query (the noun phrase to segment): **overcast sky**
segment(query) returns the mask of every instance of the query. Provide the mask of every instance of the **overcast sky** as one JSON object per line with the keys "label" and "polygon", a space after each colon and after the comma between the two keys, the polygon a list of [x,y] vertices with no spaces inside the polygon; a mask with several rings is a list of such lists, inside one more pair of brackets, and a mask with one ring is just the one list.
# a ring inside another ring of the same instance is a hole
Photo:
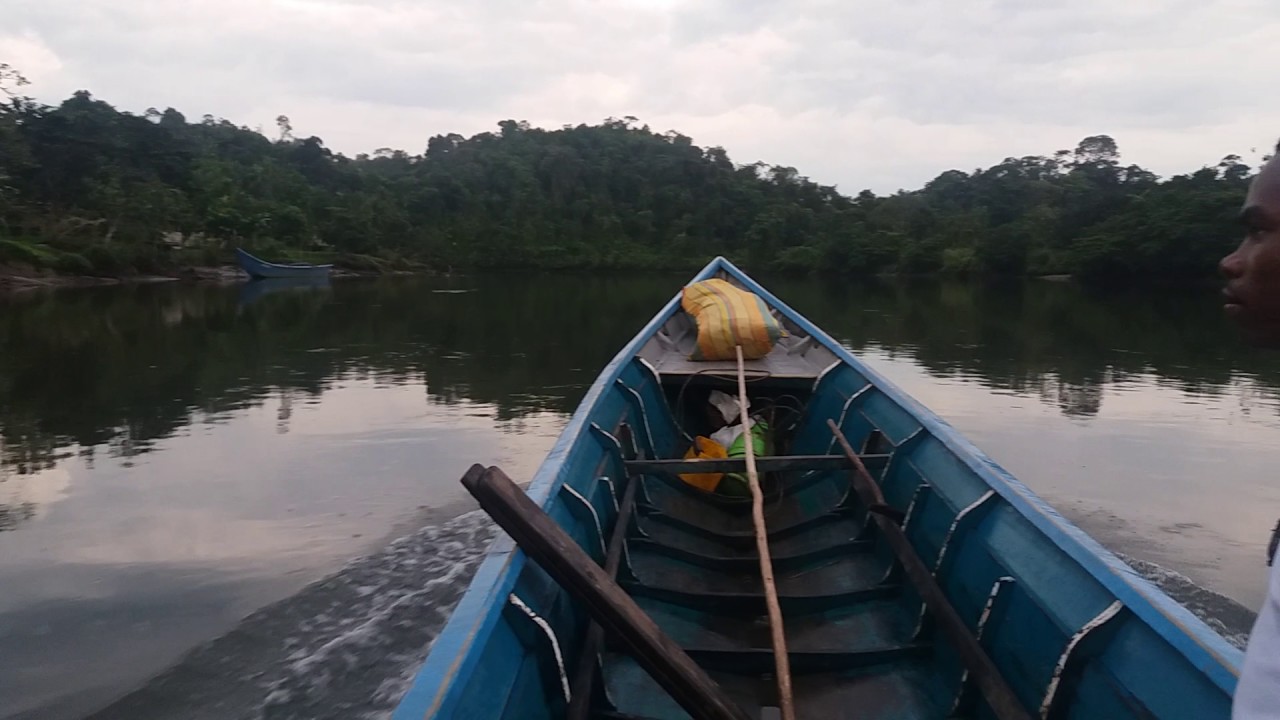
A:
{"label": "overcast sky", "polygon": [[942,171],[988,166],[1008,156],[1048,154],[1097,132],[1115,136],[1124,157],[1165,176],[1196,169],[1234,152],[1254,161],[1280,137],[1280,6],[1276,0],[993,0],[989,1],[831,0],[354,0],[0,0],[0,61],[13,64],[34,81],[29,94],[51,104],[82,88],[126,111],[175,106],[192,121],[207,113],[272,132],[277,114],[290,115],[297,134],[321,136],[331,148],[352,155],[386,146],[420,152],[433,133],[481,133],[507,117],[550,128],[633,114],[659,132],[675,128],[703,146],[723,145],[735,161],[790,165],[847,193],[917,187]]}

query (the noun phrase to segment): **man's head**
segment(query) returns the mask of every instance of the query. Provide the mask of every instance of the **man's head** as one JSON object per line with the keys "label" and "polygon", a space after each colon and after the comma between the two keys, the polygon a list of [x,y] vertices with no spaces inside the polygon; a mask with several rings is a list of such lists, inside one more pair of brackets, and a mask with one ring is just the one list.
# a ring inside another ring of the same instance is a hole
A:
{"label": "man's head", "polygon": [[1235,251],[1221,260],[1219,267],[1227,282],[1224,291],[1227,313],[1237,321],[1251,340],[1261,345],[1280,346],[1280,148],[1277,155],[1262,167],[1250,186],[1241,214],[1247,234]]}

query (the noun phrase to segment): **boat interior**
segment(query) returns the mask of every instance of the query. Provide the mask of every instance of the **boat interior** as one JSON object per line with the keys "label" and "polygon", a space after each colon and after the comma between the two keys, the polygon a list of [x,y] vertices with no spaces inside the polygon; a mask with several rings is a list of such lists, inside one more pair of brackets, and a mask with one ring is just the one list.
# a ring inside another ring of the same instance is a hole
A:
{"label": "boat interior", "polygon": [[[770,547],[799,718],[997,718],[983,690],[983,679],[955,646],[872,515],[890,516],[1027,715],[1050,718],[1226,717],[1229,698],[1201,666],[1148,620],[1152,614],[1172,612],[1176,623],[1189,618],[1162,607],[1136,611],[1072,553],[1073,547],[1043,531],[1027,515],[1040,511],[1078,541],[1084,537],[1044,506],[1017,507],[1008,488],[995,487],[899,395],[887,391],[780,311],[788,336],[767,356],[745,366],[752,412],[765,419],[772,434],[771,452],[758,458]],[[693,438],[716,429],[707,404],[712,389],[736,395],[736,363],[690,362],[693,322],[677,306],[583,407],[580,427],[572,427],[531,486],[530,495],[603,567],[615,532],[622,538],[615,579],[649,616],[753,718],[781,718],[773,652],[749,499],[700,490],[678,477],[691,468],[683,458]],[[464,708],[470,717],[666,719],[697,717],[675,701],[612,636],[594,645],[588,613],[562,588],[504,539],[476,579],[507,595],[502,611],[439,640],[458,655],[435,709]],[[885,507],[871,508],[853,484],[853,466],[827,421],[833,421],[879,488]],[[1189,691],[1169,694],[1173,682]]]}

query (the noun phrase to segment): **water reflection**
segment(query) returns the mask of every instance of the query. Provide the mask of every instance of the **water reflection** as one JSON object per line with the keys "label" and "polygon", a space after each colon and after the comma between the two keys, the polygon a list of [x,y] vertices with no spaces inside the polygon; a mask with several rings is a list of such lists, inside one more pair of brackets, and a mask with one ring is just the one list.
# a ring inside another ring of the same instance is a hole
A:
{"label": "water reflection", "polygon": [[[563,424],[562,413],[529,411],[521,415],[519,433],[498,420],[495,406],[465,401],[446,405],[432,402],[419,383],[384,385],[373,379],[338,374],[319,402],[309,396],[293,401],[286,434],[279,434],[280,401],[272,395],[257,405],[211,417],[195,414],[191,423],[151,442],[149,451],[112,459],[71,452],[50,470],[11,476],[0,485],[0,500],[35,514],[0,537],[0,648],[0,716],[68,720],[81,717],[176,661],[182,652],[231,628],[241,617],[334,571],[348,559],[412,528],[424,508],[458,504],[465,496],[456,479],[477,459],[501,464],[522,478],[530,476]],[[291,628],[282,635],[262,642],[287,642]]]}
{"label": "water reflection", "polygon": [[[179,285],[104,288],[0,298],[0,642],[23,653],[0,656],[0,710],[69,719],[167,665],[183,650],[228,628],[238,617],[323,575],[424,506],[458,500],[457,479],[472,461],[500,464],[517,477],[529,477],[599,369],[683,283],[685,276],[511,276],[335,282],[330,287],[226,288]],[[1196,580],[1256,607],[1265,575],[1260,559],[1280,496],[1269,480],[1280,461],[1277,364],[1241,348],[1219,314],[1212,288],[1102,295],[1059,283],[981,284],[764,278],[771,289],[921,400],[1110,547],[1193,574]]]}
{"label": "water reflection", "polygon": [[1089,417],[1099,413],[1104,387],[1142,381],[1148,374],[1191,395],[1222,395],[1241,377],[1257,378],[1263,402],[1275,407],[1280,378],[1275,360],[1244,348],[1222,315],[1216,289],[1198,286],[1164,290],[1096,291],[1050,281],[1003,283],[916,281],[799,282],[780,280],[771,283],[782,298],[855,350],[883,349],[890,358],[910,359],[939,377],[962,376],[992,388],[1040,398],[1070,416]]}
{"label": "water reflection", "polygon": [[35,516],[36,504],[28,501],[0,504],[0,532],[15,529],[18,524]]}
{"label": "water reflection", "polygon": [[291,292],[324,292],[330,288],[330,277],[317,277],[279,278],[256,280],[239,285],[238,302],[241,307],[247,307],[267,296],[274,293]]}
{"label": "water reflection", "polygon": [[574,278],[531,279],[514,277],[467,279],[468,293],[434,292],[451,288],[416,280],[338,283],[328,292],[282,292],[259,296],[250,305],[241,305],[243,289],[181,286],[110,288],[20,297],[0,305],[0,432],[0,464],[21,475],[52,466],[64,447],[104,447],[110,457],[128,458],[148,451],[156,441],[193,421],[216,421],[241,408],[283,396],[290,405],[316,398],[341,377],[366,378],[389,384],[424,382],[432,400],[446,404],[467,400],[494,404],[505,421],[538,410],[568,411],[595,372],[671,293],[679,280]]}
{"label": "water reflection", "polygon": [[[381,384],[422,383],[431,401],[446,404],[468,401],[491,404],[508,425],[529,412],[569,413],[600,367],[681,284],[680,276],[511,276],[442,280],[394,279],[377,282],[255,283],[235,288],[166,285],[112,288],[18,296],[0,307],[0,479],[48,470],[70,452],[99,453],[127,463],[192,422],[222,422],[244,407],[278,402],[276,432],[287,434],[294,406],[311,402],[343,379],[369,379]],[[1093,418],[1104,403],[1104,390],[1151,377],[1192,396],[1231,393],[1238,379],[1251,379],[1248,402],[1274,408],[1280,379],[1273,364],[1242,349],[1221,318],[1211,289],[1100,295],[1065,283],[996,283],[845,281],[775,278],[768,281],[776,293],[855,350],[911,361],[938,377],[962,377],[993,389],[1041,399],[1070,417]],[[29,502],[0,497],[0,529],[11,529],[34,516]]]}

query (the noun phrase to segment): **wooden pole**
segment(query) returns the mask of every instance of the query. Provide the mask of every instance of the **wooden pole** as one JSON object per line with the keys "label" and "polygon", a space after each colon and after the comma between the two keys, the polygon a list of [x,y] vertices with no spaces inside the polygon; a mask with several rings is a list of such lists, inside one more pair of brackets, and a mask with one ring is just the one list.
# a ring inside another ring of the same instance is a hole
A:
{"label": "wooden pole", "polygon": [[[571,690],[572,696],[566,715],[566,720],[587,720],[589,713],[599,650],[603,643],[604,631],[600,624],[592,620],[590,624],[577,665]],[[641,481],[639,477],[623,478],[627,483],[613,530],[607,546],[604,571],[608,578],[615,579],[618,571],[628,526],[635,504],[635,496]]]}
{"label": "wooden pole", "polygon": [[[947,598],[931,572],[914,549],[901,526],[883,514],[873,512],[872,517],[890,548],[902,564],[905,573],[937,620],[945,637],[952,643],[991,709],[999,720],[1027,720],[1031,717],[1001,675],[994,663]],[[869,507],[886,505],[879,487],[836,423],[828,418],[827,423],[839,445],[853,464],[852,483],[862,502]]]}
{"label": "wooden pole", "polygon": [[743,427],[747,474],[752,497],[752,509],[757,547],[771,630],[780,707],[782,720],[795,720],[795,716],[789,660],[785,639],[783,620],[774,579],[763,509],[763,496],[755,463],[754,438],[749,421],[743,352],[740,345],[736,346],[737,372],[741,422]]}
{"label": "wooden pole", "polygon": [[618,640],[661,687],[690,715],[698,720],[750,720],[750,716],[648,616],[624,590],[558,525],[498,468],[475,465],[462,477],[462,483],[500,527],[565,590],[583,605],[592,619]]}

